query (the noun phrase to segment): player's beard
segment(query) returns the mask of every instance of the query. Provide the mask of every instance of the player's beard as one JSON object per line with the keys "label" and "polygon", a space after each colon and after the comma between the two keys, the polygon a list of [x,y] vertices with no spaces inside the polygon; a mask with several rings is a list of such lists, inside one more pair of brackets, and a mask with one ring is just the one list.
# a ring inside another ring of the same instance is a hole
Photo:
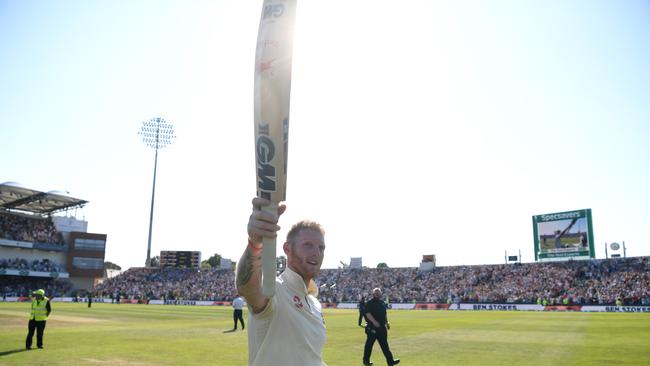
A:
{"label": "player's beard", "polygon": [[322,258],[317,258],[311,257],[303,258],[296,254],[294,257],[290,267],[292,270],[300,275],[305,279],[314,279],[318,275],[320,268],[322,264]]}
{"label": "player's beard", "polygon": [[293,242],[289,242],[285,243],[284,249],[287,256],[287,265],[295,272],[302,276],[306,283],[317,276],[323,261],[324,255],[324,241],[323,236],[320,232],[313,230],[302,230],[296,236]]}

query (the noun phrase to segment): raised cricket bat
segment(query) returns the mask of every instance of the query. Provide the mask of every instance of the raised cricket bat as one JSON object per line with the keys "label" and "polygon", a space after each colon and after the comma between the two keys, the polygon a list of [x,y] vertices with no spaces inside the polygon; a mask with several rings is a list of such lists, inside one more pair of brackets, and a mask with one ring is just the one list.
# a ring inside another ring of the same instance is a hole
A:
{"label": "raised cricket bat", "polygon": [[[256,49],[254,95],[255,155],[256,159],[257,195],[270,200],[272,204],[262,209],[277,215],[278,203],[285,200],[286,192],[287,157],[290,99],[293,34],[296,0],[265,0],[263,4]],[[264,238],[262,258],[262,293],[269,298],[275,294],[276,262],[276,238]]]}

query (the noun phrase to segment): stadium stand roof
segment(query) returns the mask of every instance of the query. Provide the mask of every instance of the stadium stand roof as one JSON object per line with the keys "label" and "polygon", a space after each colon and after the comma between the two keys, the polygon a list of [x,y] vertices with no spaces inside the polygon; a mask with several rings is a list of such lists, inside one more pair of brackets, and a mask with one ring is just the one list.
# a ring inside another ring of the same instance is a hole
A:
{"label": "stadium stand roof", "polygon": [[62,192],[53,191],[47,192],[41,192],[33,189],[27,188],[20,184],[15,182],[5,182],[0,185],[0,208],[10,210],[18,210],[32,213],[43,214],[49,214],[69,208],[78,207],[83,207],[88,201],[83,200],[71,197]]}

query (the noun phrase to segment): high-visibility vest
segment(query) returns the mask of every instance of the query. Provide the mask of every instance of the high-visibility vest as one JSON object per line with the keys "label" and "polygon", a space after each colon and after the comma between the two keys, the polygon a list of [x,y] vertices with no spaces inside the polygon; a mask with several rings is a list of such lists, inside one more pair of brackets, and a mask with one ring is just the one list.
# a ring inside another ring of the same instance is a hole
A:
{"label": "high-visibility vest", "polygon": [[33,299],[31,309],[30,319],[33,319],[37,321],[43,321],[47,320],[47,310],[46,306],[49,299],[46,297],[44,297],[43,300],[39,301],[37,299]]}

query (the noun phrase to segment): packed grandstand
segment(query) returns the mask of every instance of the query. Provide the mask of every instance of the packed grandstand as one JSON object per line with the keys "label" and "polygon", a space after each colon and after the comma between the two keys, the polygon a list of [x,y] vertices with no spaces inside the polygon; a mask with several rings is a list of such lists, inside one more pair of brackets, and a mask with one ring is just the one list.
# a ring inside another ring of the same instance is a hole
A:
{"label": "packed grandstand", "polygon": [[[624,305],[650,305],[650,257],[634,257],[583,261],[438,267],[431,271],[423,272],[415,268],[403,268],[323,269],[317,280],[320,288],[319,298],[325,303],[356,302],[361,295],[367,295],[372,288],[378,286],[384,288],[390,302],[401,303],[415,302],[438,303],[456,302],[473,303],[535,303],[544,298],[550,304],[614,304],[619,297]],[[165,268],[132,268],[117,276],[106,280],[91,290],[95,297],[117,298],[147,301],[152,299],[229,301],[236,296],[233,270]],[[0,280],[0,292],[7,296],[26,296],[34,284],[15,277],[9,280],[3,275]],[[71,288],[63,279],[46,281],[45,287],[55,296],[66,296],[73,295]]]}
{"label": "packed grandstand", "polygon": [[70,196],[66,193],[55,191],[44,192],[24,186],[15,182],[0,183],[0,294],[5,298],[14,294],[26,294],[35,288],[44,288],[49,295],[64,294],[81,289],[89,289],[102,278],[104,271],[104,262],[106,235],[87,232],[87,222],[76,217],[77,212],[83,208],[87,201]]}
{"label": "packed grandstand", "polygon": [[[322,269],[317,279],[320,301],[330,304],[357,302],[361,296],[367,296],[373,287],[382,287],[390,303],[480,303],[533,304],[537,303],[591,305],[599,304],[650,305],[650,257],[634,257],[548,262],[438,267],[425,271],[415,268],[353,268]],[[17,214],[6,210],[0,210],[0,298],[28,296],[33,288],[44,288],[50,297],[76,296],[91,293],[96,297],[145,302],[156,300],[230,301],[236,296],[234,269],[132,268],[115,277],[83,282],[84,270],[91,276],[99,268],[86,266],[98,261],[103,264],[104,242],[77,241],[79,233],[58,231],[50,216]],[[77,245],[85,253],[92,248],[99,250],[96,258],[77,257],[74,250]],[[14,186],[0,185],[9,193],[22,192]],[[3,192],[5,205],[10,205],[8,195]],[[19,201],[23,204],[29,201],[29,195]],[[68,204],[69,198],[61,198],[63,204]],[[43,211],[41,206],[31,211]],[[75,263],[85,266],[75,268]],[[81,277],[74,277],[77,271]]]}
{"label": "packed grandstand", "polygon": [[5,213],[0,211],[0,238],[11,240],[27,242],[35,242],[59,245],[63,247],[64,243],[62,234],[56,230],[51,218],[28,217]]}

